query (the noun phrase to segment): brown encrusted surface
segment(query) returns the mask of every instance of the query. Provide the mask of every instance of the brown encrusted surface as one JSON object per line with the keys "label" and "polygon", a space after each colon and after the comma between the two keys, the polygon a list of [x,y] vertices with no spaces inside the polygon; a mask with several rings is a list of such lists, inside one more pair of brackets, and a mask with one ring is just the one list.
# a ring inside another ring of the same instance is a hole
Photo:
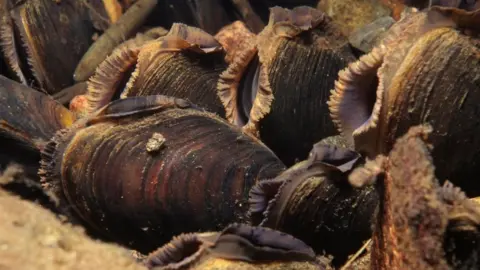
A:
{"label": "brown encrusted surface", "polygon": [[235,58],[241,53],[246,50],[251,43],[255,38],[255,34],[252,33],[246,26],[244,22],[240,21],[236,21],[224,27],[219,30],[219,31],[215,36],[215,38],[222,46],[225,49],[226,53],[225,59],[228,64],[232,63]]}
{"label": "brown encrusted surface", "polygon": [[0,269],[53,269],[57,270],[64,269],[123,269],[140,270],[145,268],[135,263],[128,250],[109,244],[97,242],[86,237],[82,229],[63,223],[50,212],[30,202],[22,200],[0,189]]}
{"label": "brown encrusted surface", "polygon": [[[445,256],[443,243],[448,221],[448,211],[439,192],[440,187],[434,173],[435,169],[430,154],[431,147],[427,143],[427,136],[433,131],[430,125],[411,127],[408,132],[398,139],[389,155],[375,161],[384,173],[375,173],[379,182],[377,188],[381,195],[381,201],[375,226],[375,231],[373,235],[372,262],[372,269],[449,269]],[[351,177],[350,181],[358,180]]]}
{"label": "brown encrusted surface", "polygon": [[363,26],[372,22],[380,17],[392,15],[392,11],[389,7],[385,5],[384,0],[358,0],[354,1],[336,0],[324,0],[320,1],[317,8],[323,11],[331,17],[332,17],[333,21],[338,24],[343,34],[348,35],[353,31]]}

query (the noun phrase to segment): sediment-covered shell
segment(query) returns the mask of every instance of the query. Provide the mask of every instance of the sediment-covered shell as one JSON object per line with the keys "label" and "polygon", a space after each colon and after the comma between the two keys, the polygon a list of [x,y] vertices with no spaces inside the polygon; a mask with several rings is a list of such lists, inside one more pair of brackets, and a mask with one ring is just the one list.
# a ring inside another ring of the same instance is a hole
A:
{"label": "sediment-covered shell", "polygon": [[63,199],[63,206],[74,209],[74,214],[97,230],[141,251],[152,251],[174,235],[202,230],[218,230],[229,223],[243,221],[247,209],[248,192],[258,179],[271,178],[284,169],[284,165],[271,151],[257,140],[246,135],[214,114],[196,109],[186,100],[162,96],[132,97],[114,101],[95,113],[76,122],[72,128],[60,131],[50,142],[42,153],[40,175],[45,186]]}
{"label": "sediment-covered shell", "polygon": [[335,75],[350,62],[354,60],[346,38],[340,34],[325,14],[313,8],[302,6],[290,10],[278,7],[271,8],[269,23],[255,38],[240,40],[246,44],[234,47],[243,51],[235,53],[235,58],[226,71],[221,74],[218,84],[218,94],[226,110],[226,117],[230,122],[242,127],[247,132],[259,137],[268,146],[288,165],[292,165],[296,159],[305,159],[313,144],[326,137],[337,133],[328,115],[328,109],[325,103],[329,95],[329,90],[334,84]]}
{"label": "sediment-covered shell", "polygon": [[23,165],[26,174],[32,178],[36,177],[38,169],[40,158],[39,152],[54,135],[56,131],[63,129],[71,125],[75,120],[74,115],[64,107],[42,93],[17,82],[0,75],[0,168],[5,168],[6,165],[12,162]]}
{"label": "sediment-covered shell", "polygon": [[145,260],[145,265],[150,269],[161,270],[176,269],[251,269],[326,269],[316,262],[315,254],[313,250],[300,240],[281,232],[261,227],[254,227],[244,224],[231,224],[220,232],[210,232],[182,234],[173,238],[171,242],[151,253]]}
{"label": "sediment-covered shell", "polygon": [[220,74],[226,67],[224,60],[224,53],[219,43],[210,35],[200,29],[192,27],[179,23],[174,23],[168,34],[141,46],[134,44],[125,44],[114,51],[98,68],[95,74],[88,82],[88,91],[85,97],[88,106],[79,112],[83,116],[93,112],[106,104],[116,97],[126,97],[156,95],[156,94],[169,95],[189,100],[211,112],[224,116],[224,109],[216,93],[216,83]]}
{"label": "sediment-covered shell", "polygon": [[363,241],[367,240],[371,235],[371,226],[378,197],[373,188],[359,189],[352,188],[348,183],[348,173],[364,161],[357,152],[346,149],[319,143],[314,146],[308,159],[298,163],[282,173],[274,179],[261,181],[256,184],[250,192],[250,208],[249,215],[253,225],[259,225],[268,227],[288,233],[300,239],[309,245],[317,252],[323,252],[334,256],[335,264],[341,263],[361,246]]}
{"label": "sediment-covered shell", "polygon": [[479,265],[480,215],[480,209],[475,203],[467,198],[463,192],[448,181],[442,187],[435,177],[435,170],[430,153],[429,136],[432,132],[431,126],[413,126],[408,132],[398,139],[388,156],[380,155],[374,160],[366,163],[364,167],[356,168],[350,175],[350,182],[355,186],[376,183],[380,201],[375,227],[371,252],[371,269],[478,269]]}
{"label": "sediment-covered shell", "polygon": [[385,154],[389,152],[397,138],[403,134],[413,125],[425,123],[431,124],[434,130],[430,140],[434,146],[432,154],[438,178],[442,181],[448,179],[472,195],[480,193],[480,183],[475,180],[480,171],[480,140],[477,135],[479,131],[478,102],[480,98],[480,39],[473,34],[480,32],[480,9],[474,12],[442,7],[432,7],[431,9],[412,14],[392,26],[381,44],[339,73],[329,103],[332,118],[345,137],[354,145],[356,150],[373,159],[377,154]]}
{"label": "sediment-covered shell", "polygon": [[56,93],[62,89],[73,84],[73,72],[78,62],[92,42],[92,37],[94,30],[87,7],[84,5],[84,1],[70,0],[55,1],[49,0],[36,0],[18,1],[9,0],[2,2],[6,6],[2,7],[0,37],[1,45],[4,56],[18,81],[50,94]]}

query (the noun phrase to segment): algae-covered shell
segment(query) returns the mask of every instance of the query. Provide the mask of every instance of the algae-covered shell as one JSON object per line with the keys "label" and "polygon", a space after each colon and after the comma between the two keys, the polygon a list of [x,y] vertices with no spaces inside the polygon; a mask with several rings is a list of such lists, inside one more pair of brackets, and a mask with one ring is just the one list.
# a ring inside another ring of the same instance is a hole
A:
{"label": "algae-covered shell", "polygon": [[259,225],[282,231],[297,237],[309,245],[317,252],[324,252],[334,256],[335,264],[341,263],[361,246],[363,241],[367,240],[371,235],[371,225],[373,220],[375,208],[378,202],[378,196],[373,187],[362,189],[352,188],[348,183],[348,175],[351,170],[363,162],[359,154],[349,149],[318,143],[313,148],[308,159],[296,164],[273,179],[258,182],[250,191],[250,208],[249,215],[253,225]]}
{"label": "algae-covered shell", "polygon": [[335,75],[351,61],[355,59],[348,45],[348,41],[335,27],[324,13],[313,8],[302,6],[290,10],[278,7],[270,8],[269,24],[255,37],[238,41],[246,44],[234,46],[234,50],[243,50],[233,53],[235,57],[227,70],[221,74],[218,84],[218,94],[226,110],[226,117],[230,122],[242,127],[246,131],[260,138],[268,146],[288,165],[292,165],[296,159],[301,160],[305,159],[312,145],[323,138],[337,133],[329,116],[326,101],[334,84]]}
{"label": "algae-covered shell", "polygon": [[381,43],[370,52],[339,73],[329,103],[332,118],[337,124],[339,129],[348,140],[355,145],[355,149],[371,158],[389,152],[397,138],[406,132],[410,126],[425,123],[431,124],[434,130],[431,141],[434,147],[432,154],[438,178],[442,181],[448,179],[472,195],[480,193],[480,185],[474,180],[479,172],[480,148],[478,111],[478,102],[480,98],[480,39],[466,34],[480,32],[480,9],[474,12],[442,7],[432,7],[431,9],[412,14],[393,25]]}
{"label": "algae-covered shell", "polygon": [[220,74],[226,67],[224,60],[224,55],[221,45],[210,35],[200,29],[176,22],[171,28],[168,34],[141,46],[134,44],[127,44],[116,49],[98,68],[95,74],[88,82],[88,90],[86,95],[87,105],[80,114],[85,115],[91,113],[105,105],[115,97],[121,97],[144,96],[160,94],[173,96],[189,100],[211,112],[224,116],[224,109],[216,93],[216,83]]}
{"label": "algae-covered shell", "polygon": [[50,0],[41,0],[13,1],[7,0],[3,9],[1,26],[0,37],[2,50],[9,66],[16,75],[18,81],[48,93],[53,94],[68,86],[73,84],[73,72],[78,62],[92,42],[91,38],[94,33],[94,29],[89,16],[88,11],[83,1],[71,0],[54,1]]}
{"label": "algae-covered shell", "polygon": [[379,208],[372,240],[371,259],[371,269],[477,269],[480,250],[479,242],[480,238],[480,208],[472,201],[457,187],[447,181],[441,186],[435,176],[435,168],[430,155],[431,147],[429,143],[432,127],[428,125],[418,125],[410,128],[407,133],[398,138],[388,156],[380,155],[373,161],[355,169],[349,176],[351,183],[355,186],[362,186],[374,183],[379,194]]}
{"label": "algae-covered shell", "polygon": [[174,269],[253,269],[325,269],[316,260],[314,251],[307,245],[300,240],[281,232],[261,227],[254,227],[244,224],[230,224],[220,232],[208,232],[184,234],[174,237],[172,241],[149,255],[144,262],[149,269],[161,270]]}
{"label": "algae-covered shell", "polygon": [[57,194],[63,201],[63,206],[74,209],[73,217],[78,216],[89,225],[121,242],[142,251],[149,251],[159,246],[176,234],[201,230],[216,230],[229,223],[242,221],[247,210],[248,192],[258,179],[271,178],[283,170],[284,166],[274,153],[258,141],[244,134],[240,130],[213,114],[195,108],[186,100],[162,96],[145,96],[116,100],[93,114],[76,122],[70,129],[59,131],[42,153],[41,169],[39,173],[46,188]]}

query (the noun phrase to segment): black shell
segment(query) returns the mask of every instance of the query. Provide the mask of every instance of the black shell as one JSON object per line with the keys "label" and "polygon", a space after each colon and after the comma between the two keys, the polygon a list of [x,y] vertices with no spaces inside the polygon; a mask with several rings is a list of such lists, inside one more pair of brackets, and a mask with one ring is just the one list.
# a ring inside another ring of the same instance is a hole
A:
{"label": "black shell", "polygon": [[242,127],[247,131],[258,137],[279,156],[284,163],[289,166],[294,164],[295,160],[302,160],[306,158],[313,144],[325,137],[338,134],[329,116],[328,108],[326,104],[337,73],[355,58],[348,45],[348,41],[335,27],[327,16],[320,11],[309,7],[302,6],[291,10],[275,7],[270,10],[270,22],[255,38],[240,40],[248,45],[239,46],[243,51],[238,52],[226,71],[221,74],[218,84],[218,94],[225,107],[227,119],[231,122]]}
{"label": "black shell", "polygon": [[73,72],[79,60],[89,47],[92,42],[92,37],[94,30],[88,10],[83,1],[73,0],[64,0],[60,1],[44,0],[8,1],[7,8],[3,9],[0,37],[2,48],[5,58],[17,77],[18,81],[51,94],[55,93],[68,86],[73,84]]}
{"label": "black shell", "polygon": [[40,172],[45,186],[63,198],[64,206],[72,205],[75,213],[95,228],[141,251],[148,251],[159,246],[176,234],[201,230],[216,230],[232,222],[243,221],[247,209],[248,192],[258,179],[272,177],[284,169],[284,165],[272,152],[258,141],[244,134],[240,130],[213,114],[195,109],[185,100],[162,96],[128,98],[115,101],[90,116],[79,121],[71,129],[60,131],[51,141],[43,153]]}
{"label": "black shell", "polygon": [[351,187],[348,182],[348,175],[352,168],[364,162],[357,152],[320,143],[315,145],[308,160],[298,163],[287,170],[274,179],[262,181],[256,184],[250,193],[250,217],[253,225],[259,225],[282,231],[297,237],[309,245],[317,252],[325,251],[328,255],[333,255],[336,263],[340,263],[357,250],[371,235],[371,226],[375,209],[378,203],[378,196],[372,186],[362,189],[356,189]]}

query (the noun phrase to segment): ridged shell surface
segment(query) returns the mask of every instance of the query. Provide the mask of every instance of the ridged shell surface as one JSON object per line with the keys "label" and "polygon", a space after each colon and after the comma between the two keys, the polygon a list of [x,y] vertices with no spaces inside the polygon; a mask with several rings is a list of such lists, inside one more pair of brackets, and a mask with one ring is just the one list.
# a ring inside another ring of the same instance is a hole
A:
{"label": "ridged shell surface", "polygon": [[[230,222],[243,220],[247,208],[248,192],[257,179],[274,177],[285,167],[268,148],[216,116],[199,110],[175,108],[156,113],[148,113],[102,120],[80,129],[60,132],[50,145],[54,147],[50,153],[51,158],[44,156],[43,174],[45,186],[51,188],[58,194],[62,194],[66,204],[72,205],[76,213],[92,226],[140,250],[151,250],[158,247],[174,235],[186,232],[218,229]],[[163,138],[153,149],[150,142],[156,138]],[[126,102],[129,98],[118,101]]]}

